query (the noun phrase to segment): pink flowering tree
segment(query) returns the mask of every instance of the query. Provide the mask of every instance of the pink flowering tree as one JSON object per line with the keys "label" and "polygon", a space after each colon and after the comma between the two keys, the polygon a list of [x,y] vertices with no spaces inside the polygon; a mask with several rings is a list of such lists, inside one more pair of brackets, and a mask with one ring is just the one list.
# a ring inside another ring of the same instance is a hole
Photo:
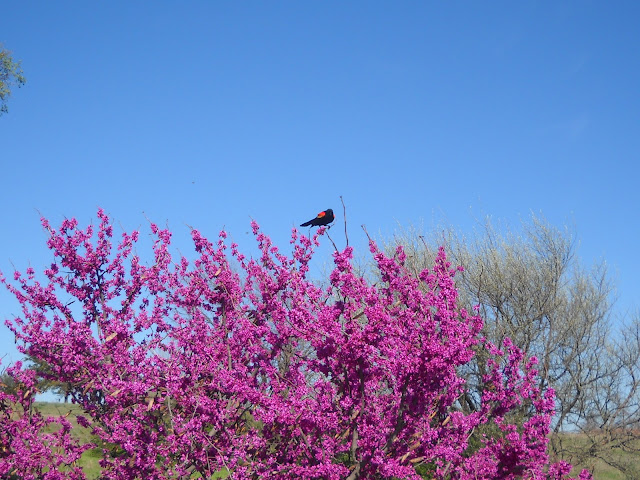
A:
{"label": "pink flowering tree", "polygon": [[[405,271],[402,248],[390,259],[369,242],[381,280],[373,285],[353,271],[351,247],[333,253],[335,265],[325,289],[308,279],[308,262],[326,231],[322,226],[311,239],[292,230],[292,256],[285,255],[252,223],[260,254],[247,259],[234,244],[228,245],[224,231],[214,244],[192,229],[195,260],[170,255],[171,233],[152,224],[153,256],[145,263],[134,251],[139,232],[124,233],[114,248],[111,220],[99,210],[99,227],[79,228],[75,220],[65,220],[58,230],[43,219],[54,261],[40,279],[32,269],[2,281],[22,305],[22,314],[8,322],[23,353],[47,366],[46,380],[60,382],[71,399],[85,411],[76,420],[95,435],[96,444],[76,445],[68,436],[70,425],[61,420],[63,428],[55,439],[43,436],[41,422],[17,420],[11,415],[2,416],[1,436],[0,471],[32,472],[37,479],[42,467],[22,445],[31,442],[43,447],[53,478],[82,478],[82,473],[70,466],[84,448],[102,447],[101,478],[118,479],[210,478],[223,473],[234,479],[568,479],[569,464],[550,464],[545,450],[554,406],[553,392],[537,390],[535,359],[528,359],[511,342],[497,348],[480,338],[481,319],[458,307],[454,275],[442,249],[433,268],[414,276]],[[467,386],[458,371],[472,359],[474,348],[487,348],[492,356],[478,412],[464,413],[459,401]],[[530,414],[522,424],[511,423],[509,413],[526,405]],[[3,404],[18,405],[23,399],[2,397]],[[28,374],[16,365],[15,373],[23,378]],[[31,389],[34,379],[20,380]]]}
{"label": "pink flowering tree", "polygon": [[32,408],[36,392],[36,380],[34,370],[23,370],[20,361],[8,369],[7,373],[15,382],[10,394],[0,390],[0,479],[43,479],[48,480],[71,479],[85,479],[84,473],[78,468],[77,462],[81,455],[91,445],[80,445],[71,435],[71,423],[63,416],[45,418]]}

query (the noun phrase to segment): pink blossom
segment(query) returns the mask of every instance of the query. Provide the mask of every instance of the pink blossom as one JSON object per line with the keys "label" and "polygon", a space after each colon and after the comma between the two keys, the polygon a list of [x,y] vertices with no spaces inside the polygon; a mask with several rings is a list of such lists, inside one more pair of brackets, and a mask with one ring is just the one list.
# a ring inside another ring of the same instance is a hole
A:
{"label": "pink blossom", "polygon": [[[369,246],[381,280],[373,285],[354,271],[350,246],[333,254],[335,266],[324,289],[307,278],[308,264],[327,229],[320,227],[311,239],[292,230],[292,255],[283,254],[253,221],[251,225],[260,253],[256,258],[246,258],[234,243],[227,248],[225,231],[214,244],[194,229],[191,234],[196,254],[192,260],[170,254],[171,232],[151,223],[154,240],[151,258],[146,261],[134,254],[139,232],[123,233],[116,248],[112,248],[113,228],[102,210],[98,212],[100,227],[80,229],[76,220],[65,220],[57,231],[43,218],[55,262],[44,271],[47,282],[40,283],[31,269],[25,278],[16,272],[13,283],[0,278],[22,305],[22,315],[7,322],[16,337],[20,351],[51,366],[43,376],[68,386],[71,400],[84,410],[77,423],[97,436],[105,446],[101,462],[102,478],[191,478],[196,472],[205,478],[226,469],[237,479],[276,478],[289,479],[397,478],[418,479],[415,465],[426,465],[436,478],[477,479],[567,479],[566,464],[550,465],[545,451],[553,409],[553,393],[538,390],[536,363],[507,340],[500,350],[481,339],[482,319],[458,307],[455,273],[441,248],[433,268],[414,276],[404,268],[405,254],[400,247],[390,259],[372,241]],[[56,435],[41,433],[46,420],[27,415],[18,419],[2,410],[3,453],[0,457],[0,475],[18,470],[28,478],[85,478],[73,463],[89,445],[78,445],[70,439],[71,424],[62,419],[53,420],[62,426]],[[459,369],[472,360],[476,348],[486,349],[491,356],[479,410],[465,413],[458,404],[467,387]],[[31,406],[35,374],[16,365],[10,372],[19,380],[25,398],[2,395],[0,401]],[[521,426],[508,423],[509,413],[528,402],[532,413]],[[494,425],[500,435],[478,438],[479,444],[471,448],[470,437],[484,425]]]}

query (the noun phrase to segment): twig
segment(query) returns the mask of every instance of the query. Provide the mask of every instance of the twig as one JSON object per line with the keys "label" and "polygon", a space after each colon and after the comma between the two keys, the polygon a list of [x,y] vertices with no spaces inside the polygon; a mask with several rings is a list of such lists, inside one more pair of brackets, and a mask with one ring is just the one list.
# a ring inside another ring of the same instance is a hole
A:
{"label": "twig", "polygon": [[365,225],[363,224],[362,223],[361,227],[365,233],[370,243],[372,240],[369,234],[368,233],[368,232]]}
{"label": "twig", "polygon": [[425,250],[428,255],[429,252],[429,248],[425,240],[425,239],[424,235],[419,235],[418,238],[420,239],[424,246]]}
{"label": "twig", "polygon": [[349,240],[347,230],[346,208],[346,207],[342,196],[340,196],[340,199],[343,206],[343,214],[345,230],[346,245],[348,248],[349,244]]}

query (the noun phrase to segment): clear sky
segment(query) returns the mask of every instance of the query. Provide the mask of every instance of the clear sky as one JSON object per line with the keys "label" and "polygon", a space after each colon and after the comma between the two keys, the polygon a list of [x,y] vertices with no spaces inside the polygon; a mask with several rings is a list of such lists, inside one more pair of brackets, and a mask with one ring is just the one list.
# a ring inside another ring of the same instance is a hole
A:
{"label": "clear sky", "polygon": [[[339,195],[346,201],[351,243],[364,245],[361,223],[374,235],[388,236],[401,226],[424,224],[426,230],[444,222],[465,232],[486,214],[517,225],[532,212],[540,213],[555,225],[574,224],[580,241],[578,254],[587,265],[605,258],[618,285],[618,310],[623,315],[640,308],[638,272],[640,116],[640,1],[552,1],[485,2],[367,1],[37,2],[5,2],[0,11],[0,41],[21,61],[28,83],[11,96],[8,114],[0,117],[0,267],[7,275],[30,264],[39,270],[50,262],[38,211],[57,224],[65,217],[75,217],[85,226],[101,206],[125,229],[141,228],[148,233],[146,218],[171,227],[177,247],[189,255],[189,224],[213,239],[223,225],[241,245],[247,242],[251,217],[286,250],[291,228],[331,206],[343,221]],[[0,352],[4,363],[17,359],[10,331],[0,326]],[[0,294],[0,317],[6,318],[20,311],[4,290]],[[329,257],[329,245],[322,245],[318,255]]]}

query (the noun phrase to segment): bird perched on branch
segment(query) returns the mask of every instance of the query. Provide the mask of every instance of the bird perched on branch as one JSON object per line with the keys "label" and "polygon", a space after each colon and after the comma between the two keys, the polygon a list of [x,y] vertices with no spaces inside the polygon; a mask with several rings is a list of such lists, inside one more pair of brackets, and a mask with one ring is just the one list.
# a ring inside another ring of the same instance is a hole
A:
{"label": "bird perched on branch", "polygon": [[300,225],[301,227],[312,226],[325,226],[333,222],[335,218],[334,214],[332,209],[326,209],[318,214],[316,217]]}

